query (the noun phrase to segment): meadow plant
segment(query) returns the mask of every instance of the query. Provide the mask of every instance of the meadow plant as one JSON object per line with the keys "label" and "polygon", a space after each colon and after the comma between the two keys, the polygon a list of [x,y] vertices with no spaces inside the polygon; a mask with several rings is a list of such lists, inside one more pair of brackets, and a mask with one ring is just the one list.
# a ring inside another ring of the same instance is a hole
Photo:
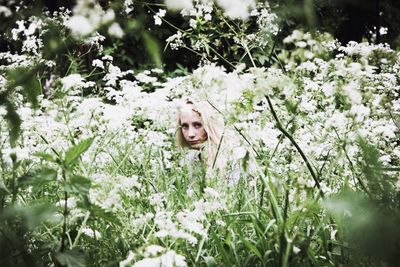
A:
{"label": "meadow plant", "polygon": [[[395,263],[398,244],[390,234],[398,238],[398,180],[395,176],[400,162],[400,148],[398,144],[400,104],[399,93],[400,54],[386,45],[351,42],[343,45],[326,33],[294,31],[284,39],[280,48],[274,51],[272,40],[279,30],[278,19],[267,4],[250,1],[174,1],[170,0],[151,16],[159,27],[168,24],[168,12],[178,11],[188,23],[188,29],[178,29],[167,41],[171,49],[189,48],[200,59],[200,66],[188,74],[176,76],[156,67],[145,70],[123,70],[101,44],[106,38],[96,31],[106,26],[110,38],[122,38],[125,33],[116,19],[116,12],[135,13],[134,1],[119,1],[120,6],[103,7],[90,1],[79,1],[73,11],[63,10],[48,18],[30,17],[11,30],[11,40],[20,44],[19,52],[1,52],[0,131],[0,263],[6,265],[26,264],[67,266],[104,265],[135,266],[275,266],[320,265],[333,266],[354,264]],[[182,162],[184,156],[175,144],[177,105],[183,96],[190,96],[196,101],[207,101],[224,119],[224,145],[218,156],[229,162],[228,171],[220,175],[199,171],[204,177],[198,178]],[[52,48],[52,27],[59,27],[66,50],[61,50],[61,41]],[[362,231],[375,230],[386,227],[380,236]],[[85,53],[96,55],[84,65]],[[65,56],[70,59],[67,66],[58,66]],[[68,50],[76,46],[84,49],[76,53]],[[376,248],[386,243],[390,248],[385,251]],[[386,219],[379,223],[376,218],[384,214]],[[221,37],[213,33],[228,29]],[[270,57],[272,50],[276,53],[274,64]],[[233,44],[228,50],[221,42]],[[229,69],[217,63],[223,60]],[[23,69],[27,75],[20,79]]]}

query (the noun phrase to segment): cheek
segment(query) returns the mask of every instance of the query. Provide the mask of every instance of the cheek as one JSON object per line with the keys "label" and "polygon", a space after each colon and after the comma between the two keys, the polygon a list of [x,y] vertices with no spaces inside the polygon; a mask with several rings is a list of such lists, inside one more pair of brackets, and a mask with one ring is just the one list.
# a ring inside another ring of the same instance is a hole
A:
{"label": "cheek", "polygon": [[206,130],[205,132],[204,128],[202,128],[201,131],[200,135],[202,140],[206,140],[208,136]]}
{"label": "cheek", "polygon": [[181,130],[182,136],[185,138],[183,139],[187,139],[187,135],[188,131],[186,130]]}

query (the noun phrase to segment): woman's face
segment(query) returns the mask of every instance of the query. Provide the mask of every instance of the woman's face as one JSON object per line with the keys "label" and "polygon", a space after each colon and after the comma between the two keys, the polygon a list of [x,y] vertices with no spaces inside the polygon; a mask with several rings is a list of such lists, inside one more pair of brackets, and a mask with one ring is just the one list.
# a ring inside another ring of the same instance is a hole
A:
{"label": "woman's face", "polygon": [[203,126],[203,123],[200,114],[197,112],[192,110],[192,108],[185,108],[182,112],[180,116],[180,125],[183,136],[188,145],[192,148],[196,148],[200,144],[206,141],[208,137],[206,132]]}

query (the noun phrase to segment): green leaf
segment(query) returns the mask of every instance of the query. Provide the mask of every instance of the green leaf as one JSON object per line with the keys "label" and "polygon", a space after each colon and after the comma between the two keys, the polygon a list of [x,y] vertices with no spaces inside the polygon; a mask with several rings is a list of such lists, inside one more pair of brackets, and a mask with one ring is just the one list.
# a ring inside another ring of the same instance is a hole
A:
{"label": "green leaf", "polygon": [[27,174],[21,176],[19,179],[22,185],[30,185],[34,186],[34,189],[38,189],[38,187],[43,185],[51,181],[55,181],[57,177],[57,171],[51,168],[45,167],[43,167],[43,168],[28,172]]}
{"label": "green leaf", "polygon": [[60,264],[64,266],[79,267],[83,267],[87,266],[85,255],[81,252],[77,250],[73,249],[74,250],[69,250],[65,252],[60,252],[55,255],[56,258]]}
{"label": "green leaf", "polygon": [[4,221],[10,219],[18,218],[22,219],[23,224],[25,224],[28,229],[33,230],[42,223],[46,221],[54,221],[54,216],[57,212],[57,208],[53,205],[49,203],[45,203],[41,202],[42,203],[35,202],[30,204],[26,206],[16,206],[18,205],[8,207],[4,209],[2,213],[0,213],[0,221]]}
{"label": "green leaf", "polygon": [[205,256],[204,259],[205,262],[207,267],[213,267],[217,266],[217,264],[214,258],[214,257],[209,256]]}
{"label": "green leaf", "polygon": [[0,196],[4,196],[10,194],[10,192],[6,186],[3,181],[0,180]]}
{"label": "green leaf", "polygon": [[18,85],[22,86],[24,95],[26,96],[27,100],[31,103],[34,108],[37,108],[38,106],[37,96],[41,94],[42,92],[40,81],[36,78],[36,69],[20,68],[15,69],[11,70],[7,73],[8,78],[16,83],[12,86],[18,86]]}
{"label": "green leaf", "polygon": [[73,192],[78,193],[82,195],[87,195],[91,185],[91,183],[90,179],[87,178],[82,176],[81,176],[78,175],[70,177],[70,178],[67,182],[65,189],[68,192]]}
{"label": "green leaf", "polygon": [[153,62],[156,66],[161,68],[162,67],[161,52],[161,50],[158,41],[147,32],[143,32],[143,38],[145,46],[151,57]]}
{"label": "green leaf", "polygon": [[113,223],[111,224],[122,226],[121,222],[118,219],[113,213],[105,211],[100,207],[95,205],[91,205],[90,207],[90,211],[92,215],[92,217],[104,220],[105,221],[108,223]]}
{"label": "green leaf", "polygon": [[50,153],[41,152],[37,152],[33,154],[35,156],[45,161],[56,162],[56,161],[53,156],[54,155],[48,154]]}
{"label": "green leaf", "polygon": [[21,130],[20,125],[21,127],[21,120],[15,109],[15,108],[7,99],[5,104],[7,112],[5,116],[5,118],[8,122],[9,125],[10,143],[13,148],[20,134]]}
{"label": "green leaf", "polygon": [[245,237],[240,236],[240,238],[246,247],[250,249],[258,258],[262,259],[262,256],[260,252],[254,244],[253,244],[249,241],[244,238]]}
{"label": "green leaf", "polygon": [[70,148],[66,151],[65,156],[65,163],[68,167],[69,166],[73,165],[76,161],[81,155],[83,153],[90,147],[93,141],[93,138],[89,138],[89,139],[84,140]]}
{"label": "green leaf", "polygon": [[54,205],[47,203],[41,203],[39,204],[33,204],[35,205],[25,207],[23,212],[25,216],[27,225],[29,229],[33,229],[37,227],[39,225],[47,220],[51,219],[57,211],[57,209]]}

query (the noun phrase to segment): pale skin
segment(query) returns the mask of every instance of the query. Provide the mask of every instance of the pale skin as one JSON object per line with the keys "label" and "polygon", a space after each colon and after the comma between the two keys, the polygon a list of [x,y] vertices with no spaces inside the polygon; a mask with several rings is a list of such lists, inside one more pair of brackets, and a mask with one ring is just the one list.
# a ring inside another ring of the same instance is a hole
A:
{"label": "pale skin", "polygon": [[198,149],[197,146],[203,143],[207,140],[208,136],[203,126],[203,122],[199,113],[191,109],[185,109],[180,115],[180,125],[183,137],[186,142],[190,148],[194,149]]}

